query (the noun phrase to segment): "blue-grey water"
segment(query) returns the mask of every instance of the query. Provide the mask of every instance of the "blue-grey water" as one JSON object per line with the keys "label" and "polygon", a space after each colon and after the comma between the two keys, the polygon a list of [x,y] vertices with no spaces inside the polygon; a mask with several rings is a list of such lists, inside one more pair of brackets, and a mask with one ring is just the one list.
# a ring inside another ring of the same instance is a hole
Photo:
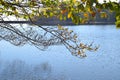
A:
{"label": "blue-grey water", "polygon": [[115,25],[85,25],[87,26],[81,25],[83,26],[69,26],[69,29],[73,29],[78,35],[80,40],[87,43],[94,42],[95,45],[100,45],[100,48],[95,52],[87,52],[87,57],[83,59],[77,58],[76,57],[71,55],[69,51],[63,46],[61,45],[57,46],[53,46],[49,47],[46,51],[41,51],[36,48],[33,46],[28,44],[22,47],[18,47],[14,46],[9,43],[5,41],[0,41],[0,68],[4,68],[6,63],[10,62],[9,63],[15,60],[20,60],[25,62],[26,64],[35,65],[43,63],[48,63],[51,67],[51,75],[56,78],[63,77],[62,79],[65,80],[120,80],[120,30],[115,28]]}

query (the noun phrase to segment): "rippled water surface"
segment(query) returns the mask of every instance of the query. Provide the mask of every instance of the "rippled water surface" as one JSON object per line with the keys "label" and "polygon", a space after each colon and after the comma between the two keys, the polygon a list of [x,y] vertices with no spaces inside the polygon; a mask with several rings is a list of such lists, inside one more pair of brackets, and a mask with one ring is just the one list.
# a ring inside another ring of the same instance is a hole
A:
{"label": "rippled water surface", "polygon": [[[1,52],[0,59],[1,60],[0,63],[2,64],[9,61],[9,62],[15,60],[20,60],[24,61],[28,64],[36,65],[37,64],[46,62],[50,65],[52,69],[51,70],[52,75],[56,76],[56,77],[61,75],[66,77],[66,80],[120,80],[120,76],[119,78],[120,72],[120,30],[115,28],[115,25],[92,25],[90,25],[85,26],[69,26],[69,28],[74,30],[78,35],[80,40],[86,43],[89,43],[94,41],[94,44],[97,45],[99,44],[100,46],[99,50],[96,52],[87,52],[87,57],[83,59],[80,59],[73,56],[70,53],[64,46],[53,46],[49,47],[46,51],[41,51],[30,45],[26,45],[22,47],[18,47],[14,46],[7,42],[3,41],[0,42],[0,54]],[[1,68],[3,66],[1,65],[0,65]]]}

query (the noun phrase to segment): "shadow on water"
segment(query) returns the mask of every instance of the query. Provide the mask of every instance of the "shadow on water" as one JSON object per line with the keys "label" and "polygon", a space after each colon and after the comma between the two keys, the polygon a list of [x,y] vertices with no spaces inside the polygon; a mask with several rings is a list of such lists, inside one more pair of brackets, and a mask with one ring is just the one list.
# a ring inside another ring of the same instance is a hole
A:
{"label": "shadow on water", "polygon": [[19,60],[15,60],[10,62],[6,61],[8,62],[3,62],[5,61],[0,60],[0,80],[71,80],[69,79],[63,75],[57,75],[59,76],[52,75],[52,71],[51,71],[52,69],[51,65],[47,62],[42,63],[35,65],[31,65],[27,64],[23,61]]}

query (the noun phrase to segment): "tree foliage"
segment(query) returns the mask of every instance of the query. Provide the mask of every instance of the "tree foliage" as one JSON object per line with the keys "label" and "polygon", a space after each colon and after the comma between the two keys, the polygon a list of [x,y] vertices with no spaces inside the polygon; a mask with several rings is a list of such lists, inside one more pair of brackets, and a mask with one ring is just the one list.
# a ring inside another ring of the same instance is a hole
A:
{"label": "tree foliage", "polygon": [[[1,0],[0,3],[0,13],[8,15],[15,15],[17,17],[27,19],[31,18],[35,20],[34,18],[39,17],[43,17],[43,16],[47,17],[51,17],[55,16],[61,20],[66,20],[67,18],[71,18],[73,22],[77,24],[81,23],[85,23],[89,21],[90,18],[94,19],[96,14],[96,13],[100,13],[102,18],[106,18],[108,14],[102,10],[105,9],[106,9],[110,11],[111,12],[115,12],[116,14],[116,23],[117,27],[119,27],[120,17],[120,4],[116,2],[110,2],[112,1],[106,2],[105,0],[103,4],[102,4],[97,1],[99,0],[30,0],[32,1],[26,0]],[[27,15],[26,13],[27,11]]]}
{"label": "tree foliage", "polygon": [[[92,44],[88,45],[78,42],[77,37],[77,36],[73,31],[59,25],[58,26],[57,28],[45,27],[39,25],[33,22],[36,21],[39,17],[43,17],[43,16],[48,18],[51,17],[56,17],[60,19],[61,20],[71,19],[74,23],[79,24],[79,23],[83,24],[89,21],[91,18],[93,19],[97,18],[94,16],[99,12],[102,18],[106,18],[108,14],[105,12],[104,11],[104,10],[108,10],[111,12],[115,12],[116,14],[116,26],[119,27],[120,27],[120,5],[119,3],[108,1],[110,2],[105,2],[102,4],[97,1],[99,0],[29,0],[0,0],[0,11],[1,21],[5,21],[3,17],[14,16],[18,18],[19,18],[31,21],[32,24],[37,25],[37,27],[43,30],[43,34],[40,33],[36,31],[31,27],[27,30],[23,29],[23,30],[16,27],[12,27],[14,26],[10,24],[4,24],[4,23],[0,25],[0,30],[4,33],[0,33],[0,39],[5,39],[5,40],[10,42],[15,45],[22,45],[26,43],[27,42],[36,46],[36,47],[41,49],[41,46],[46,47],[57,43],[58,44],[64,44],[69,51],[74,55],[77,56],[84,57],[87,55],[83,52],[86,50],[93,51],[93,50],[97,50],[98,47],[92,48]],[[52,35],[48,37],[48,34],[50,34]]]}

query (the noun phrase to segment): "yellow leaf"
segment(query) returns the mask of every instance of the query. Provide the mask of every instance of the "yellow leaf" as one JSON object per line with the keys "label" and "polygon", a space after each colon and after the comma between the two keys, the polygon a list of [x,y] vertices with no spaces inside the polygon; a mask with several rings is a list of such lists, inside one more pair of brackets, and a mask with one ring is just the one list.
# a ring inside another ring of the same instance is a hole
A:
{"label": "yellow leaf", "polygon": [[84,13],[84,17],[88,17],[89,15],[86,13]]}
{"label": "yellow leaf", "polygon": [[70,11],[68,14],[68,18],[69,18],[73,15],[72,14]]}
{"label": "yellow leaf", "polygon": [[87,0],[82,0],[80,1],[85,2]]}
{"label": "yellow leaf", "polygon": [[3,10],[4,9],[0,8],[0,12],[3,12]]}
{"label": "yellow leaf", "polygon": [[61,26],[59,25],[58,25],[58,29],[61,30],[65,29]]}
{"label": "yellow leaf", "polygon": [[66,28],[65,29],[68,33],[68,28]]}
{"label": "yellow leaf", "polygon": [[74,30],[70,30],[70,35],[73,31]]}
{"label": "yellow leaf", "polygon": [[100,14],[101,18],[107,18],[107,13],[105,12],[101,12]]}
{"label": "yellow leaf", "polygon": [[14,12],[15,15],[18,15],[18,11],[16,9]]}
{"label": "yellow leaf", "polygon": [[77,0],[73,0],[74,4],[76,1]]}
{"label": "yellow leaf", "polygon": [[85,45],[81,43],[80,43],[79,47],[80,46],[81,47]]}
{"label": "yellow leaf", "polygon": [[85,22],[84,18],[82,21],[81,19],[81,23],[84,24]]}
{"label": "yellow leaf", "polygon": [[89,13],[90,11],[91,13],[90,8],[87,9]]}
{"label": "yellow leaf", "polygon": [[120,30],[120,20],[116,21],[116,28],[119,28]]}
{"label": "yellow leaf", "polygon": [[80,49],[78,52],[78,55],[81,55]]}
{"label": "yellow leaf", "polygon": [[51,11],[50,16],[51,17],[54,15]]}
{"label": "yellow leaf", "polygon": [[77,36],[75,33],[73,37],[74,39],[75,41],[77,37]]}
{"label": "yellow leaf", "polygon": [[15,0],[15,2],[19,2],[19,0]]}
{"label": "yellow leaf", "polygon": [[82,49],[81,52],[84,53],[85,53],[86,49]]}
{"label": "yellow leaf", "polygon": [[82,43],[80,43],[79,47],[83,49],[87,47]]}

